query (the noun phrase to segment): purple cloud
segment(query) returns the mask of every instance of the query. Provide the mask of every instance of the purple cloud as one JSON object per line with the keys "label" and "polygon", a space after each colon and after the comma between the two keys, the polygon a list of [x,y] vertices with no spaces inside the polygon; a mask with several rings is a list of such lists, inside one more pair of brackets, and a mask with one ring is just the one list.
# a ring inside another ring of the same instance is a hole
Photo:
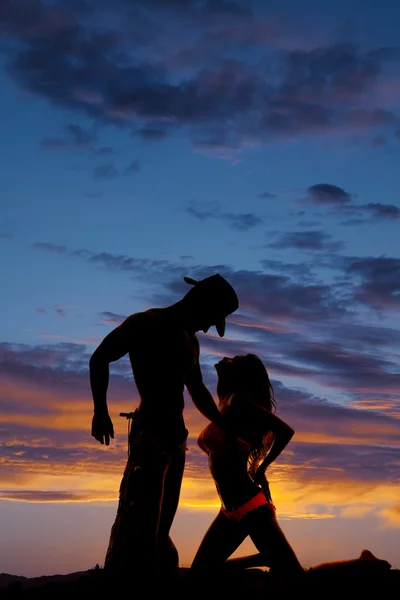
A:
{"label": "purple cloud", "polygon": [[[219,1],[210,3],[180,2],[169,11],[169,19],[164,18],[164,6],[161,2],[138,3],[134,19],[130,4],[121,1],[112,8],[118,27],[96,28],[108,6],[103,3],[90,4],[59,2],[55,7],[36,2],[29,6],[24,0],[8,4],[3,16],[3,33],[11,43],[6,45],[8,73],[23,88],[45,98],[55,106],[89,117],[98,123],[119,125],[147,139],[162,138],[166,131],[173,132],[184,128],[195,144],[219,147],[242,148],[250,138],[265,143],[273,137],[326,134],[332,131],[350,132],[375,129],[397,123],[397,117],[381,105],[378,90],[381,77],[387,67],[399,61],[399,49],[387,47],[364,51],[353,44],[337,44],[318,48],[289,50],[282,47],[286,32],[273,31],[263,17],[243,8],[243,4]],[[264,58],[257,65],[232,58],[235,53],[245,42]],[[185,34],[177,43],[176,30],[182,23],[186,23]],[[89,142],[75,130],[75,144],[83,145]],[[216,27],[215,15],[223,12],[224,20]],[[193,49],[194,29],[200,46]],[[368,109],[363,105],[366,98],[370,100]],[[265,43],[266,38],[271,42],[267,50]]]}
{"label": "purple cloud", "polygon": [[283,234],[280,237],[277,241],[266,244],[266,247],[279,248],[277,249],[295,248],[299,250],[312,251],[335,252],[339,251],[344,247],[344,243],[330,241],[331,236],[321,231],[302,231]]}
{"label": "purple cloud", "polygon": [[[320,438],[325,436],[329,443],[307,442],[294,439],[291,453],[282,460],[296,466],[297,472],[302,481],[322,481],[328,477],[327,470],[340,468],[336,474],[339,481],[349,479],[374,482],[379,471],[379,480],[388,481],[396,475],[398,468],[396,444],[399,436],[399,419],[382,410],[360,409],[330,402],[322,397],[285,386],[275,375],[281,364],[282,370],[296,361],[308,364],[308,369],[292,366],[291,375],[303,373],[312,381],[317,375],[329,378],[329,373],[343,377],[346,386],[346,377],[352,373],[367,387],[375,376],[377,384],[387,368],[383,361],[369,360],[361,353],[345,354],[345,347],[316,344],[314,348],[299,338],[296,343],[282,344],[278,352],[286,351],[279,361],[265,361],[271,373],[280,416],[293,425],[298,435],[317,431]],[[91,407],[87,368],[89,352],[79,344],[57,344],[53,346],[35,346],[0,344],[0,376],[7,401],[8,391],[19,394],[19,403],[6,402],[4,415],[8,442],[0,447],[8,474],[21,472],[21,467],[37,474],[50,472],[63,474],[84,472],[89,466],[92,473],[99,472],[98,449],[89,434]],[[66,413],[66,398],[71,402],[87,404],[88,431],[75,428],[53,428],[54,418]],[[118,465],[122,467],[126,458],[126,440],[123,423],[116,421],[119,432],[111,451],[102,455],[101,472],[110,472]],[[128,361],[126,361],[126,372],[112,371],[110,383],[112,399],[131,403],[134,386]],[[262,355],[259,345],[245,347],[246,343],[233,340],[229,354],[255,350]],[[204,367],[207,385],[212,389],[215,382],[215,373]],[[21,499],[32,502],[37,496],[35,490],[21,491]],[[190,403],[186,410],[191,423],[195,423],[198,415]],[[46,497],[60,502],[68,497],[55,491]],[[208,342],[202,346],[205,352],[215,343],[210,336],[203,336]],[[33,415],[42,417],[42,426],[30,421]],[[311,473],[307,465],[312,458],[316,467]],[[7,417],[19,413],[20,419],[7,421]],[[342,440],[352,438],[351,450]],[[189,456],[190,464],[196,463],[196,457]],[[6,492],[16,499],[19,492]],[[38,400],[32,393],[36,389]],[[113,402],[109,407],[113,414]],[[356,378],[352,384],[357,387]]]}
{"label": "purple cloud", "polygon": [[391,220],[396,220],[400,218],[400,210],[397,206],[379,203],[369,203],[359,208],[367,213],[370,213],[372,217],[380,219]]}
{"label": "purple cloud", "polygon": [[266,191],[259,194],[258,195],[259,198],[264,199],[271,200],[276,198],[277,197],[276,194],[274,194]]}
{"label": "purple cloud", "polygon": [[362,282],[354,287],[354,298],[362,303],[378,310],[389,309],[395,310],[399,308],[400,304],[400,259],[382,256],[377,258],[370,258],[349,260],[347,271],[350,276],[357,276]]}
{"label": "purple cloud", "polygon": [[339,206],[348,205],[351,201],[351,195],[342,188],[333,184],[321,183],[320,184],[316,184],[308,188],[307,192],[308,198],[311,202],[318,205]]}
{"label": "purple cloud", "polygon": [[122,315],[114,313],[111,311],[105,311],[99,314],[101,318],[104,323],[109,323],[117,325],[121,323],[126,319],[126,315]]}

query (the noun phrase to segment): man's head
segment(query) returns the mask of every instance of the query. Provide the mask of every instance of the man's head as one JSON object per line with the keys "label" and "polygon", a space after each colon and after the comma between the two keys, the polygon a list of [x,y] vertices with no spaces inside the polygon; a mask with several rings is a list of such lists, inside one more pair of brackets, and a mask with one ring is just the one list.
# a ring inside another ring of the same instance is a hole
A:
{"label": "man's head", "polygon": [[230,314],[236,311],[239,306],[239,301],[236,293],[232,286],[219,273],[198,281],[188,277],[184,277],[185,282],[194,286],[184,297],[184,301],[190,303],[196,313],[196,330],[200,330],[207,331],[210,326],[215,325],[219,336],[223,338],[225,331],[225,318]]}

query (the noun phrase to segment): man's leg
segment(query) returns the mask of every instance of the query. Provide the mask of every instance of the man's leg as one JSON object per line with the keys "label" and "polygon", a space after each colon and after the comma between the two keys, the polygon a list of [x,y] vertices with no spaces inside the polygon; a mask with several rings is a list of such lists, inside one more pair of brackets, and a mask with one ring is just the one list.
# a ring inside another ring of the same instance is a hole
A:
{"label": "man's leg", "polygon": [[184,445],[170,455],[170,460],[166,472],[164,482],[164,486],[157,537],[159,566],[161,576],[174,577],[178,575],[179,561],[179,557],[178,552],[170,536],[170,530],[178,507],[183,476],[186,457],[186,446]]}
{"label": "man's leg", "polygon": [[135,463],[132,455],[128,459],[120,485],[119,492],[119,499],[116,517],[112,526],[104,564],[104,569],[111,572],[116,570],[119,564],[121,565],[123,558],[123,549],[125,541],[125,533],[124,523],[126,516],[126,512],[128,500],[127,497],[128,482],[133,478],[135,466]]}
{"label": "man's leg", "polygon": [[137,585],[141,584],[145,587],[154,581],[157,555],[157,535],[163,494],[164,478],[167,467],[166,456],[157,449],[146,442],[145,435],[131,444],[129,457],[120,488],[120,497],[116,520],[112,528],[104,568],[118,579],[122,579],[126,576]]}

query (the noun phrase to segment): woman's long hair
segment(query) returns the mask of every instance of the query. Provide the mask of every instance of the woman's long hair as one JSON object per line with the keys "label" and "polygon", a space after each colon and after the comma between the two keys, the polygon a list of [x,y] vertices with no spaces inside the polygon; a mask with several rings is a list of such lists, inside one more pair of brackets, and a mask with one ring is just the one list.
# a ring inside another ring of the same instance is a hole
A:
{"label": "woman's long hair", "polygon": [[[275,412],[276,408],[276,402],[274,396],[274,391],[267,371],[261,359],[256,354],[248,354],[244,355],[239,355],[234,357],[228,368],[219,370],[218,375],[217,394],[222,401],[233,393],[240,393],[245,396],[249,396],[270,412]],[[271,431],[266,432],[264,431],[254,437],[260,441],[253,447],[249,454],[249,472],[250,476],[254,477],[259,465],[268,453],[274,439],[274,435]],[[254,430],[257,434],[257,425],[255,424]]]}

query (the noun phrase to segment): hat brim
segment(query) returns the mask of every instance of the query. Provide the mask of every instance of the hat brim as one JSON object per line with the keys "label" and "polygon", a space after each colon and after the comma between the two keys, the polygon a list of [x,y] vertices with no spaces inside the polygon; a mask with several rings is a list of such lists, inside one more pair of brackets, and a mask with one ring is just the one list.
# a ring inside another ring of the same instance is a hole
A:
{"label": "hat brim", "polygon": [[224,337],[226,326],[225,318],[221,318],[223,319],[218,320],[215,325],[217,331],[220,337]]}

